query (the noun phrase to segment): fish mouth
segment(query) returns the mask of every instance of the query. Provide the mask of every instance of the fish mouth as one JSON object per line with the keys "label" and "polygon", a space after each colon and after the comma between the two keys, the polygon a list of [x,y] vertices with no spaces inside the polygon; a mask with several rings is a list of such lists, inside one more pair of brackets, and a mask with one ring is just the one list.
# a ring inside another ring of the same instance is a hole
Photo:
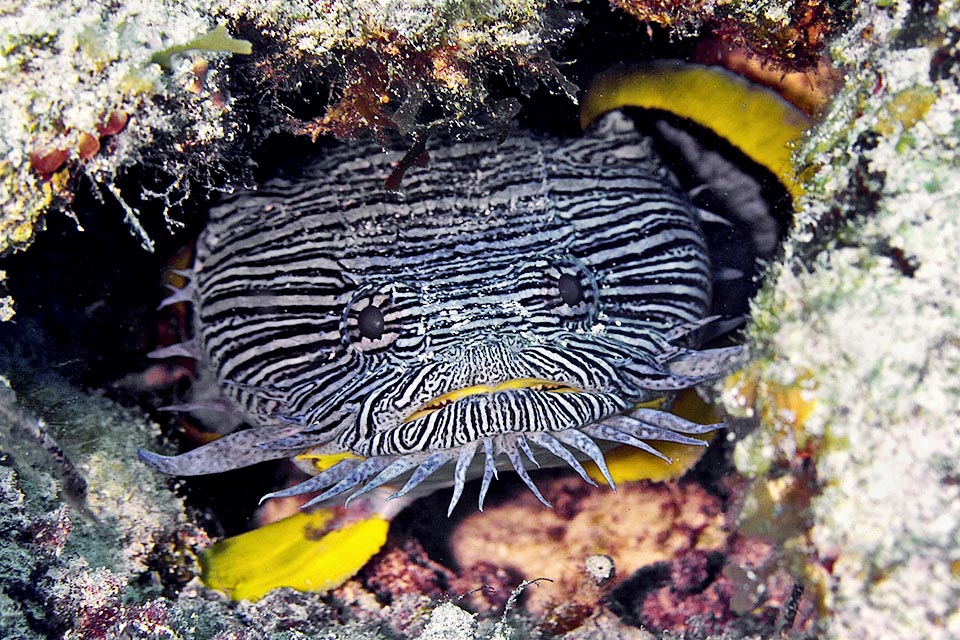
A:
{"label": "fish mouth", "polygon": [[451,404],[468,397],[483,394],[491,394],[522,389],[552,393],[582,393],[582,390],[564,383],[538,378],[517,378],[494,384],[480,384],[449,391],[428,401],[402,420],[402,423],[407,423],[427,416]]}

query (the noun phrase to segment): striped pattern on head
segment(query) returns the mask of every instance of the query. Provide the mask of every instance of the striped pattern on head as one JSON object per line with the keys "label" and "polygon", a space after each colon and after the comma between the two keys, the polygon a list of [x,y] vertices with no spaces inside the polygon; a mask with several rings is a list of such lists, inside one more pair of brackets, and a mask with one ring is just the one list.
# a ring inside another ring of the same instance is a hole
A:
{"label": "striped pattern on head", "polygon": [[144,456],[158,468],[178,474],[210,473],[309,450],[357,454],[299,486],[272,496],[321,490],[320,502],[357,488],[356,495],[402,476],[409,477],[404,494],[448,461],[456,461],[454,505],[473,470],[483,476],[481,503],[501,453],[537,495],[521,460],[543,449],[584,474],[578,460],[589,456],[606,470],[596,439],[625,443],[652,451],[645,439],[701,443],[686,436],[715,429],[635,405],[720,375],[738,350],[693,351],[683,341],[703,321],[710,304],[711,270],[697,214],[626,118],[614,112],[602,119],[581,139],[565,141],[519,134],[502,143],[480,142],[453,145],[432,153],[429,167],[409,169],[402,193],[385,191],[382,183],[398,156],[373,149],[336,151],[308,167],[302,177],[274,179],[257,192],[237,194],[216,208],[198,246],[194,290],[196,337],[202,355],[225,392],[246,412],[253,427],[178,457]]}

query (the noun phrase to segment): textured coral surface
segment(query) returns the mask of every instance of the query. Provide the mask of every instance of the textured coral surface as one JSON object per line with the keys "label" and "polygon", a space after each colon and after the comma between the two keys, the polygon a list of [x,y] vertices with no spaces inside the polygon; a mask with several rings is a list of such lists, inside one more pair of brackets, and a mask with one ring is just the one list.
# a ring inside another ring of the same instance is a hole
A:
{"label": "textured coral surface", "polygon": [[[592,489],[577,478],[561,478],[544,485],[544,495],[556,505],[553,510],[538,508],[525,495],[465,518],[453,533],[452,548],[458,564],[468,568],[484,561],[511,569],[523,578],[549,577],[553,582],[531,588],[525,603],[532,611],[542,612],[573,599],[578,590],[589,587],[590,580],[584,568],[585,559],[592,554],[606,554],[613,558],[619,578],[626,578],[642,567],[673,558],[685,551],[696,549],[711,551],[725,546],[727,534],[723,530],[723,514],[719,500],[691,484],[682,485],[633,483],[622,486],[616,494],[604,489]],[[596,600],[596,593],[590,593],[587,600]]]}
{"label": "textured coral surface", "polygon": [[0,80],[5,88],[0,97],[0,254],[29,245],[47,210],[73,213],[71,202],[79,189],[90,190],[123,211],[128,225],[148,250],[154,246],[153,234],[141,220],[141,203],[160,205],[169,229],[178,226],[172,217],[192,192],[231,188],[246,182],[248,149],[277,127],[312,136],[331,133],[342,139],[373,135],[382,141],[400,133],[408,140],[440,132],[506,131],[518,106],[508,95],[498,96],[495,85],[524,85],[525,93],[540,82],[575,99],[576,88],[561,75],[547,50],[572,28],[573,17],[550,0],[494,0],[484,3],[363,0],[338,3],[255,0],[239,2],[122,2],[17,0],[0,7]]}
{"label": "textured coral surface", "polygon": [[[155,167],[164,175],[164,187],[152,195],[171,203],[190,188],[190,181],[202,182],[223,165],[217,147],[233,139],[237,132],[230,102],[220,94],[219,62],[228,54],[207,50],[200,56],[178,56],[167,70],[152,60],[153,55],[172,45],[186,44],[210,31],[216,24],[207,4],[184,2],[139,3],[49,2],[38,0],[7,3],[0,12],[0,46],[3,52],[0,80],[6,89],[0,95],[0,245],[0,253],[29,244],[44,212],[56,208],[68,212],[81,175],[86,177],[85,188],[95,190],[101,198],[122,203],[130,226],[135,228],[145,246],[152,246],[131,204],[140,194],[123,194],[117,180],[122,172],[141,163]],[[213,64],[198,81],[195,63],[209,58]]]}
{"label": "textured coral surface", "polygon": [[[738,470],[754,483],[731,484],[730,509],[744,502],[739,523],[720,514],[713,495],[692,487],[627,487],[619,494],[556,490],[557,512],[547,512],[524,496],[458,523],[454,559],[401,535],[358,576],[327,597],[278,589],[257,603],[229,603],[195,582],[194,550],[207,539],[166,481],[135,463],[134,448],[153,441],[158,430],[140,415],[48,372],[69,367],[78,354],[59,351],[38,370],[25,365],[42,347],[25,322],[16,327],[26,340],[4,357],[0,406],[0,634],[4,637],[415,637],[534,637],[557,633],[572,638],[650,637],[635,624],[678,630],[694,615],[702,626],[691,635],[739,637],[726,623],[754,615],[765,624],[780,624],[793,602],[791,576],[805,584],[794,633],[818,613],[822,638],[960,637],[960,387],[960,278],[955,262],[960,249],[958,142],[960,135],[960,6],[950,1],[701,3],[623,2],[624,13],[666,26],[676,38],[708,30],[723,43],[807,73],[825,52],[844,72],[839,91],[797,153],[805,190],[787,246],[755,304],[749,336],[756,362],[729,387],[728,405],[748,418],[734,455]],[[570,37],[571,15],[549,2],[303,2],[157,3],[15,0],[0,7],[0,253],[26,246],[55,211],[77,214],[76,200],[92,200],[84,215],[118,215],[147,248],[195,194],[249,181],[249,152],[272,130],[303,136],[407,136],[501,129],[536,82],[555,93],[573,92],[549,57],[551,47]],[[66,314],[75,281],[28,280],[28,289],[57,289],[41,311],[66,323],[122,304],[106,294]],[[582,569],[585,559],[597,553],[613,557],[617,578],[599,586]],[[79,278],[91,269],[85,257],[67,256],[54,263],[61,273]],[[12,297],[0,290],[0,319],[15,318]],[[552,578],[529,586],[511,603],[512,591],[523,579]],[[108,339],[126,344],[125,332],[111,324]],[[509,605],[512,617],[529,609],[543,615],[498,618]],[[228,35],[204,40],[222,22]],[[731,560],[717,570],[715,550]]]}
{"label": "textured coral surface", "polygon": [[833,58],[848,70],[844,86],[800,152],[807,176],[807,195],[798,203],[799,217],[782,262],[776,266],[754,309],[752,335],[758,352],[758,379],[777,394],[756,397],[763,427],[739,444],[736,458],[741,472],[760,478],[745,515],[745,526],[756,527],[787,508],[795,513],[776,533],[797,573],[805,572],[826,611],[828,638],[889,637],[953,638],[960,634],[960,579],[957,550],[960,546],[960,386],[960,278],[955,259],[960,246],[958,147],[960,143],[960,94],[956,81],[958,6],[947,1],[938,5],[891,3],[884,11],[865,4],[850,31],[832,45]]}

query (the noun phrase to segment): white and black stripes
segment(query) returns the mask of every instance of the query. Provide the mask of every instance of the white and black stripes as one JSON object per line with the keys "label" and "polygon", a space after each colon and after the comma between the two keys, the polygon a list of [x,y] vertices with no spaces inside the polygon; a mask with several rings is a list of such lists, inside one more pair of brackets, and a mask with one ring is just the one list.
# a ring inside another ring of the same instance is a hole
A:
{"label": "white and black stripes", "polygon": [[704,430],[681,421],[628,416],[635,405],[722,374],[735,354],[686,349],[685,334],[705,318],[711,298],[711,269],[696,210],[674,186],[630,121],[616,113],[604,117],[582,138],[563,142],[519,134],[504,143],[463,143],[432,151],[430,166],[407,171],[403,194],[385,191],[382,184],[398,157],[372,148],[339,150],[308,167],[301,178],[272,180],[257,192],[236,194],[212,211],[210,225],[199,241],[193,286],[198,349],[226,393],[247,413],[256,438],[244,431],[182,456],[166,458],[145,452],[144,459],[165,471],[182,474],[207,473],[311,449],[358,454],[300,486],[274,495],[322,490],[321,501],[409,476],[404,494],[452,461],[455,504],[469,475],[482,475],[481,502],[501,456],[539,496],[522,463],[551,457],[585,475],[577,459],[590,457],[608,475],[594,437],[648,449],[647,438],[689,442],[684,434]]}

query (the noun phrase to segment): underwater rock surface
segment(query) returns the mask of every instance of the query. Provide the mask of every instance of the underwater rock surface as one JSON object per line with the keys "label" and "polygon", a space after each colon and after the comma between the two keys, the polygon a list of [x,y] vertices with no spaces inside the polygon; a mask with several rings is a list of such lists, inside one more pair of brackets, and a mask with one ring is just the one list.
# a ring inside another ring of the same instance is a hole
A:
{"label": "underwater rock surface", "polygon": [[[256,604],[229,605],[221,595],[203,588],[194,577],[199,572],[194,551],[211,544],[205,533],[187,518],[182,502],[151,471],[129,463],[139,442],[156,436],[157,427],[139,415],[104,398],[73,387],[53,374],[21,369],[4,352],[0,367],[22,393],[14,393],[7,378],[0,378],[0,636],[11,640],[49,638],[214,638],[311,637],[381,639],[367,624],[337,622],[337,613],[314,595],[279,589]],[[58,453],[51,455],[38,440],[57,438]],[[295,628],[300,636],[287,635]]]}
{"label": "underwater rock surface", "polygon": [[806,178],[806,194],[798,203],[798,218],[782,261],[774,266],[753,310],[750,333],[757,357],[753,368],[728,393],[729,406],[748,405],[761,427],[738,444],[734,458],[741,473],[757,479],[746,503],[740,529],[761,533],[782,545],[783,561],[804,577],[824,610],[825,638],[903,637],[952,638],[960,635],[960,391],[960,273],[956,264],[960,235],[956,204],[960,195],[960,93],[957,81],[958,4],[946,1],[926,10],[896,2],[884,11],[863,3],[853,27],[830,47],[834,60],[848,70],[845,84],[798,155]]}

